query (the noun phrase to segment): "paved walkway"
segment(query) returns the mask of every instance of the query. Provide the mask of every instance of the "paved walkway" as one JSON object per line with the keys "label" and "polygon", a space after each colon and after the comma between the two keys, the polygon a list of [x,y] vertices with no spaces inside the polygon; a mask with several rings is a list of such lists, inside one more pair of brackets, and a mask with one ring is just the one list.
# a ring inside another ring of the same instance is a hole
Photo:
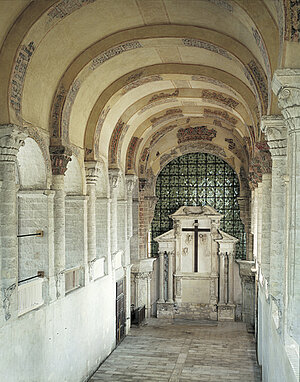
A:
{"label": "paved walkway", "polygon": [[220,323],[178,320],[172,321],[157,319],[150,319],[147,325],[141,328],[132,328],[130,333],[118,347],[101,366],[89,381],[100,381],[122,382],[137,381],[175,382],[208,381],[214,382],[225,381],[229,382],[238,381],[244,382],[261,381],[260,371],[256,363],[255,343],[252,335],[247,333],[245,325],[239,322],[229,323]]}

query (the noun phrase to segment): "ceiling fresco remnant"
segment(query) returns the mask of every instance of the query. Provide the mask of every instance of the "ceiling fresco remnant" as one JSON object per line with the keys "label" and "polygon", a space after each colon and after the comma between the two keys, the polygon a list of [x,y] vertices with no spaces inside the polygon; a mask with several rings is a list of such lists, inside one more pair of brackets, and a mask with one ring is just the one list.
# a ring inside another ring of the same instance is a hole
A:
{"label": "ceiling fresco remnant", "polygon": [[216,116],[220,117],[226,121],[227,122],[233,125],[236,125],[238,121],[235,117],[231,117],[227,111],[224,111],[215,109],[211,109],[205,108],[204,111],[204,115],[212,116]]}
{"label": "ceiling fresco remnant", "polygon": [[132,137],[128,147],[127,153],[126,164],[126,171],[133,170],[134,168],[134,157],[139,144],[141,143],[141,139],[138,139],[140,138],[133,136],[135,137]]}
{"label": "ceiling fresco remnant", "polygon": [[138,41],[129,41],[131,42],[124,43],[110,49],[102,53],[97,57],[93,59],[91,65],[89,66],[90,70],[94,70],[102,64],[107,61],[114,57],[130,50],[141,48],[142,48],[142,44]]}
{"label": "ceiling fresco remnant", "polygon": [[239,102],[238,102],[232,98],[224,95],[221,93],[204,89],[202,92],[202,97],[208,99],[212,99],[224,104],[229,107],[235,109],[239,104]]}
{"label": "ceiling fresco remnant", "polygon": [[27,68],[31,59],[31,57],[34,52],[36,48],[35,44],[32,40],[28,45],[22,45],[20,48],[16,59],[11,82],[10,103],[16,114],[19,118],[21,111],[21,107],[22,101],[21,103],[24,82]]}
{"label": "ceiling fresco remnant", "polygon": [[285,8],[285,35],[284,37],[286,41],[299,42],[300,42],[300,16],[299,18],[300,10],[300,5],[299,1],[295,0],[284,0],[285,5],[284,10]]}
{"label": "ceiling fresco remnant", "polygon": [[73,0],[71,1],[67,0],[63,0],[58,3],[58,4],[54,6],[47,12],[47,16],[49,17],[49,20],[62,19],[70,15],[77,10],[78,10],[84,6],[95,2],[97,0]]}
{"label": "ceiling fresco remnant", "polygon": [[176,108],[172,109],[166,110],[165,114],[161,116],[150,119],[151,123],[152,123],[152,127],[154,127],[158,124],[162,122],[164,122],[170,119],[172,119],[176,116],[177,117],[181,117],[183,116],[182,109],[180,108]]}
{"label": "ceiling fresco remnant", "polygon": [[217,133],[217,131],[213,129],[209,129],[205,126],[196,126],[194,127],[190,127],[183,129],[184,128],[179,129],[177,133],[178,143],[183,143],[188,141],[203,140],[211,141],[216,137]]}

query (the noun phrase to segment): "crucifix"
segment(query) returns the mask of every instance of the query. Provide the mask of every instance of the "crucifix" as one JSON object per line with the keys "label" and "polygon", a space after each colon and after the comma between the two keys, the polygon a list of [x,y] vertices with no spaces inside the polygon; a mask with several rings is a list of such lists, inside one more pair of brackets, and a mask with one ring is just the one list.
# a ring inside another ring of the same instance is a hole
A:
{"label": "crucifix", "polygon": [[199,228],[198,225],[198,220],[195,220],[194,223],[194,228],[182,228],[182,231],[185,232],[194,232],[194,272],[198,272],[198,233],[203,232],[210,232],[210,229],[208,228]]}

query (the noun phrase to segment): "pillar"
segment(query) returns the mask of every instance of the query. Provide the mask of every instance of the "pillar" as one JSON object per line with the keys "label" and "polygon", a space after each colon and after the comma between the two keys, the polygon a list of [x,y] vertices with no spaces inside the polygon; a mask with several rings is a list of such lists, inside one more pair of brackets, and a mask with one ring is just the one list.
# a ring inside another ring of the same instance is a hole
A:
{"label": "pillar", "polygon": [[287,169],[286,154],[287,141],[286,138],[287,130],[282,116],[273,115],[275,116],[265,116],[262,120],[262,130],[266,135],[272,158],[272,179],[271,202],[271,218],[270,241],[270,270],[269,291],[277,302],[278,307],[282,307],[283,302],[285,258],[285,233],[286,195],[286,189],[285,178]]}
{"label": "pillar", "polygon": [[85,163],[86,179],[88,200],[87,203],[87,222],[88,248],[88,252],[89,276],[90,282],[93,278],[93,264],[97,257],[96,234],[96,185],[100,170],[99,167],[99,163],[95,161],[87,161]]}
{"label": "pillar", "polygon": [[118,206],[117,201],[117,195],[118,189],[117,189],[119,181],[119,169],[110,169],[109,172],[109,176],[110,196],[111,200],[110,217],[110,224],[111,246],[111,254],[114,254],[117,250],[117,223],[118,225],[117,216],[117,210]]}
{"label": "pillar", "polygon": [[23,129],[15,125],[0,125],[0,181],[3,185],[0,189],[0,233],[1,243],[0,264],[1,278],[0,278],[2,293],[1,300],[4,311],[4,316],[6,321],[17,314],[17,300],[15,291],[18,277],[18,268],[17,215],[17,201],[16,170],[17,154],[19,149],[24,143],[26,135]]}
{"label": "pillar", "polygon": [[125,176],[126,180],[127,198],[127,239],[131,238],[133,234],[133,220],[132,218],[133,214],[132,203],[133,191],[137,177],[134,175],[129,174]]}
{"label": "pillar", "polygon": [[[288,219],[287,226],[288,233],[287,244],[287,264],[288,268],[287,275],[288,333],[300,344],[300,240],[300,69],[280,69],[275,72],[272,84],[273,90],[278,97],[278,104],[282,112],[287,130],[287,170],[289,178],[288,189],[288,194],[289,202],[287,208]],[[273,286],[276,287],[282,290],[281,286],[278,284]]]}
{"label": "pillar", "polygon": [[167,302],[172,303],[174,302],[173,297],[173,261],[174,253],[175,252],[172,251],[168,252],[168,298]]}
{"label": "pillar", "polygon": [[164,253],[165,252],[161,251],[159,253],[159,298],[158,302],[162,303],[165,302],[164,293]]}
{"label": "pillar", "polygon": [[64,178],[65,173],[67,170],[67,165],[71,158],[71,150],[64,146],[57,146],[53,147],[50,147],[50,154],[52,169],[52,189],[55,191],[53,203],[54,215],[54,269],[56,284],[56,298],[63,297],[65,293],[65,282],[64,278],[65,264],[65,201]]}
{"label": "pillar", "polygon": [[272,177],[271,173],[266,173],[262,175],[261,190],[262,195],[261,212],[260,217],[261,215],[261,269],[263,274],[265,278],[269,279],[270,267],[270,248],[271,226],[271,197],[272,181]]}
{"label": "pillar", "polygon": [[257,239],[256,237],[257,243],[257,261],[260,267],[261,263],[261,247],[262,241],[261,243],[262,235],[262,191],[263,186],[261,181],[258,185],[256,193],[257,197]]}

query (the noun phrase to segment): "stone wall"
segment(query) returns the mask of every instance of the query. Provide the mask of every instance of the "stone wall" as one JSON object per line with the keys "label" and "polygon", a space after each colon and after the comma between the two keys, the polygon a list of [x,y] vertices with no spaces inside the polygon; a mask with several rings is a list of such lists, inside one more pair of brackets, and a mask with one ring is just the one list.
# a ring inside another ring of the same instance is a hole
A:
{"label": "stone wall", "polygon": [[[51,237],[51,232],[49,232],[49,220],[51,220],[52,208],[52,198],[47,195],[47,192],[39,191],[19,191],[18,196],[18,234],[32,234],[38,231],[43,231],[43,237],[36,236],[22,237],[18,238],[18,271],[19,269],[18,279],[22,280],[29,277],[36,276],[38,271],[44,271],[47,276],[49,265],[47,260],[48,258],[48,252],[52,250],[49,247],[49,234]],[[48,210],[48,201],[50,205]]]}
{"label": "stone wall", "polygon": [[83,196],[67,196],[65,202],[65,213],[66,221],[65,225],[66,239],[65,246],[66,244],[66,269],[84,265],[84,258],[86,257],[87,247],[86,217],[86,198]]}

